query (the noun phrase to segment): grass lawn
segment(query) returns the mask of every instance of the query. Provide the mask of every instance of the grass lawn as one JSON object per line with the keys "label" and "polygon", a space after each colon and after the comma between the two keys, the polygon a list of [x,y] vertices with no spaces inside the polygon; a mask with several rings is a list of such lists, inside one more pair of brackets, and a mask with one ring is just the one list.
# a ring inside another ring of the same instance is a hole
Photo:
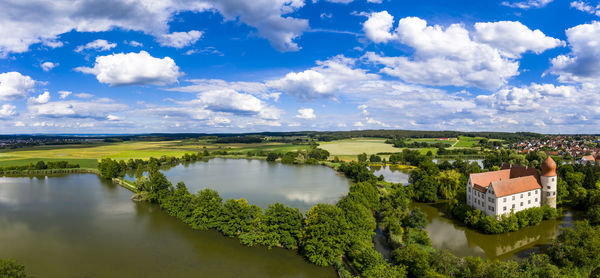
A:
{"label": "grass lawn", "polygon": [[458,148],[463,147],[468,147],[466,148],[472,147],[480,142],[478,141],[486,138],[481,137],[472,137],[460,136],[459,139],[458,143],[453,146]]}
{"label": "grass lawn", "polygon": [[352,139],[339,140],[330,142],[319,142],[320,146],[319,147],[326,150],[330,152],[330,155],[334,156],[338,156],[342,159],[348,158],[351,156],[355,156],[351,159],[356,159],[356,155],[363,153],[371,154],[375,154],[381,152],[400,152],[402,149],[395,148],[390,144],[385,144],[385,139],[363,138],[354,138]]}

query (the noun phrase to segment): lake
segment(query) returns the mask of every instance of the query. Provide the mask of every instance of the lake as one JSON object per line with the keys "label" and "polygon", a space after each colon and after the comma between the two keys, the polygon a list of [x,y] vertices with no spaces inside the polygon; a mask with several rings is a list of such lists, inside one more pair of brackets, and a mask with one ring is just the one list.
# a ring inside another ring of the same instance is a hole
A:
{"label": "lake", "polygon": [[[135,203],[130,200],[131,192],[91,174],[74,174],[65,176],[28,178],[0,178],[0,258],[14,258],[25,265],[28,273],[36,277],[262,277],[336,277],[334,268],[322,268],[309,263],[293,251],[278,248],[246,247],[239,244],[238,240],[226,238],[215,231],[196,231],[160,210],[157,206],[144,203]],[[242,173],[248,173],[244,185],[253,184],[257,186],[262,182],[253,180],[257,175],[253,170],[241,167],[244,161],[238,161],[240,168],[216,171],[225,180],[234,177],[231,182],[237,182]],[[282,178],[292,171],[268,166],[264,170]],[[291,175],[284,186],[294,183],[296,176]],[[185,173],[189,168],[183,167],[173,173]],[[241,188],[236,196],[245,197],[244,192]],[[232,189],[222,196],[236,195]],[[335,176],[332,170],[321,167]],[[285,166],[295,170],[295,166]],[[262,177],[269,181],[274,182],[267,177]],[[197,186],[190,183],[192,189]]]}
{"label": "lake", "polygon": [[415,203],[410,204],[413,207],[417,207],[426,213],[428,222],[426,228],[433,245],[437,249],[447,249],[458,256],[479,256],[484,258],[497,259],[506,259],[524,252],[529,252],[534,248],[547,244],[558,235],[560,227],[573,226],[575,212],[569,211],[563,216],[553,220],[546,220],[535,226],[527,227],[515,232],[495,235],[483,234],[472,229],[466,227],[445,216],[442,212],[446,204],[442,202],[434,204]]}
{"label": "lake", "polygon": [[[330,168],[319,165],[298,165],[277,163],[254,159],[231,159],[215,158],[210,160],[178,165],[167,170],[161,170],[173,184],[183,181],[190,192],[194,193],[205,188],[210,188],[216,190],[224,200],[231,198],[246,198],[248,202],[265,208],[270,204],[277,202],[299,209],[305,212],[317,203],[335,203],[348,192],[351,183],[347,178]],[[128,179],[133,180],[130,175]]]}

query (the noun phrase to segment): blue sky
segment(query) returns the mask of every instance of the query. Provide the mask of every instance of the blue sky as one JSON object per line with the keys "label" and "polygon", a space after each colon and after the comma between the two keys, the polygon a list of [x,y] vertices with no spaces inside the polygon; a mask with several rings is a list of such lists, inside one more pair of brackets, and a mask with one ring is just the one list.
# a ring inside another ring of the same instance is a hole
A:
{"label": "blue sky", "polygon": [[196,1],[104,0],[56,1],[34,0],[0,0],[0,133],[135,133],[158,132],[239,132],[317,130],[396,129],[485,131],[529,131],[549,133],[600,133],[600,5],[598,1],[531,0],[511,1],[275,0],[210,0]]}

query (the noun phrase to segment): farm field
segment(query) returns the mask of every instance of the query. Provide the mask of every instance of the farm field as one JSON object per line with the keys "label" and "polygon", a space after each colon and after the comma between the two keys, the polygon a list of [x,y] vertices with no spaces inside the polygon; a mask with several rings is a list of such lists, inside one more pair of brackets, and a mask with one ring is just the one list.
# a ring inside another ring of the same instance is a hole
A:
{"label": "farm field", "polygon": [[398,152],[402,150],[398,148],[394,148],[391,144],[385,144],[385,139],[365,138],[355,138],[351,139],[340,140],[329,142],[321,142],[319,147],[328,151],[329,151],[330,155],[340,157],[341,159],[345,158],[349,156],[355,156],[362,153],[373,154],[384,152]]}
{"label": "farm field", "polygon": [[99,159],[104,158],[110,158],[119,160],[136,159],[147,159],[150,157],[159,157],[163,155],[180,157],[187,153],[199,152],[203,151],[205,146],[208,151],[225,150],[238,152],[257,151],[261,150],[266,151],[284,152],[310,148],[306,145],[298,145],[279,143],[241,144],[214,144],[203,141],[157,141],[153,142],[141,141],[136,141],[132,142],[110,143],[100,143],[77,145],[45,146],[41,146],[0,151],[0,166],[17,165],[24,165],[41,160],[48,161],[68,161],[72,163],[78,163],[83,168],[95,168]]}

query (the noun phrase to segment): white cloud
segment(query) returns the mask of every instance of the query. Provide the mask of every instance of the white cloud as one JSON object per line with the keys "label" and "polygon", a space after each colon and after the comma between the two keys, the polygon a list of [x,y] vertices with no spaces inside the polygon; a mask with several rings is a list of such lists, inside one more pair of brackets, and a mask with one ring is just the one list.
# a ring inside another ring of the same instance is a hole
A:
{"label": "white cloud", "polygon": [[130,41],[124,41],[124,43],[129,45],[133,47],[143,47],[143,44],[137,41],[132,40]]}
{"label": "white cloud", "polygon": [[574,1],[570,3],[570,7],[586,13],[593,14],[597,16],[600,16],[600,3],[599,3],[595,6],[593,6],[583,1]]}
{"label": "white cloud", "polygon": [[33,90],[36,82],[30,76],[25,76],[18,72],[7,72],[5,73],[0,73],[0,100],[11,100],[24,97],[31,91]]}
{"label": "white cloud", "polygon": [[313,100],[319,98],[327,98],[336,99],[336,94],[346,89],[355,86],[363,81],[380,79],[377,75],[367,73],[366,70],[353,68],[356,60],[340,55],[325,61],[317,61],[317,66],[301,72],[290,72],[283,78],[266,82],[267,86],[277,90],[281,90],[291,95],[303,100]]}
{"label": "white cloud", "polygon": [[202,92],[197,95],[197,99],[190,101],[180,101],[175,103],[183,105],[191,105],[200,106],[202,110],[207,110],[217,112],[229,113],[240,116],[257,116],[263,119],[275,120],[280,118],[282,111],[274,107],[268,105],[263,101],[252,95],[238,92],[231,89],[221,89]]}
{"label": "white cloud", "polygon": [[118,116],[110,114],[108,115],[107,115],[106,119],[110,121],[117,121],[122,120],[122,118]]}
{"label": "white cloud", "polygon": [[112,101],[97,100],[85,101],[57,101],[42,103],[28,103],[28,110],[33,117],[56,118],[88,118],[100,120],[106,119],[107,115],[111,113],[122,111],[127,109],[127,105],[112,102]]}
{"label": "white cloud", "polygon": [[392,36],[397,41],[414,49],[414,54],[412,58],[406,57],[386,57],[370,52],[363,56],[370,62],[384,66],[380,71],[408,82],[427,85],[444,86],[448,85],[477,87],[487,89],[494,89],[506,84],[507,79],[518,74],[519,63],[501,55],[500,51],[489,45],[477,42],[471,39],[469,31],[459,24],[453,24],[445,28],[438,25],[428,26],[425,20],[414,17],[408,17],[400,20]]}
{"label": "white cloud", "polygon": [[298,114],[297,113],[296,118],[307,119],[315,119],[316,117],[316,116],[313,109],[311,108],[302,108],[297,110]]}
{"label": "white cloud", "polygon": [[78,93],[74,95],[76,96],[75,97],[82,99],[89,99],[94,97],[94,95],[93,94],[85,93]]}
{"label": "white cloud", "polygon": [[523,9],[538,8],[542,8],[554,1],[552,0],[528,0],[526,1],[509,2],[507,1],[502,2],[502,5],[510,7]]}
{"label": "white cloud", "polygon": [[48,62],[45,62],[40,65],[43,70],[47,72],[51,70],[59,65],[58,63],[55,63],[47,61]]}
{"label": "white cloud", "polygon": [[59,35],[72,31],[83,32],[97,32],[108,31],[118,28],[126,30],[140,31],[158,38],[162,35],[167,34],[174,15],[183,12],[195,12],[216,11],[223,15],[226,20],[237,20],[257,29],[258,35],[269,40],[274,47],[281,51],[294,51],[300,48],[294,41],[308,28],[308,20],[287,16],[305,5],[303,0],[265,0],[261,1],[239,0],[209,0],[187,1],[170,0],[160,1],[130,0],[84,0],[75,2],[68,0],[57,0],[53,1],[35,0],[24,3],[17,1],[4,1],[0,10],[0,44],[0,56],[5,56],[10,53],[20,53],[28,51],[31,44],[42,43],[49,45],[59,45]]}
{"label": "white cloud", "polygon": [[276,102],[282,93],[272,91],[268,86],[261,82],[247,82],[239,81],[229,82],[224,80],[214,79],[190,79],[192,80],[185,80],[193,85],[171,88],[167,90],[174,91],[196,93],[226,89],[230,89],[239,92],[248,93],[263,99],[272,99]]}
{"label": "white cloud", "polygon": [[203,32],[197,31],[198,30],[194,30],[187,32],[175,32],[168,34],[164,34],[158,37],[158,42],[163,46],[167,46],[177,48],[181,48],[189,46],[195,43],[203,36]]}
{"label": "white cloud", "polygon": [[567,38],[571,52],[565,55],[560,55],[551,60],[552,66],[549,71],[554,74],[558,75],[561,82],[572,82],[597,83],[600,79],[600,22],[596,21],[588,24],[583,24],[567,29],[566,32]]}
{"label": "white cloud", "polygon": [[44,92],[36,97],[31,97],[28,99],[28,103],[35,104],[41,104],[48,103],[50,99],[50,93],[47,91]]}
{"label": "white cloud", "polygon": [[13,116],[17,114],[16,110],[16,106],[8,104],[5,104],[1,106],[0,111],[0,118],[8,118]]}
{"label": "white cloud", "polygon": [[115,43],[111,43],[103,39],[98,39],[81,46],[76,47],[75,51],[77,52],[81,52],[85,50],[106,51],[114,48],[118,45]]}
{"label": "white cloud", "polygon": [[531,30],[526,26],[519,22],[513,21],[501,21],[497,22],[479,22],[475,24],[476,31],[473,38],[478,42],[487,44],[501,51],[504,56],[512,58],[518,58],[525,52],[530,51],[539,54],[548,49],[566,45],[563,41],[547,36],[539,30]]}
{"label": "white cloud", "polygon": [[395,39],[395,35],[390,32],[393,27],[394,17],[386,11],[380,12],[374,12],[368,15],[368,19],[363,23],[363,30],[368,38],[372,41],[376,43],[385,43],[391,40]]}
{"label": "white cloud", "polygon": [[94,68],[84,67],[79,67],[74,70],[90,74],[94,74],[99,82],[108,84],[112,86],[139,85],[149,84],[158,85],[163,85],[175,83],[180,75],[179,69],[171,57],[157,58],[153,57],[145,51],[141,51],[138,53],[122,53],[96,57]]}
{"label": "white cloud", "polygon": [[59,91],[60,99],[64,99],[71,95],[73,93],[70,91]]}

